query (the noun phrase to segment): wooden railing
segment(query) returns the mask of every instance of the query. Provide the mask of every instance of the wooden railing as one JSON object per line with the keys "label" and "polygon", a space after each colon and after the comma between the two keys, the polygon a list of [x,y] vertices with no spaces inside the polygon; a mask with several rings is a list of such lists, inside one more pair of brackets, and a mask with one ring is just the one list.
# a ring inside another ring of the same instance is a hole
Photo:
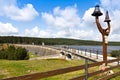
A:
{"label": "wooden railing", "polygon": [[[60,69],[49,71],[40,73],[36,73],[22,76],[15,77],[3,79],[1,80],[35,80],[49,77],[53,76],[67,73],[71,72],[85,69],[86,72],[86,68],[88,71],[88,67],[89,68],[102,65],[104,62],[104,61],[101,62],[97,62],[89,64],[87,63],[84,65],[72,67],[64,68],[65,69]],[[107,61],[107,63],[111,63],[115,62],[118,64],[114,64],[116,65],[109,67],[111,68],[108,68],[103,71],[104,70],[100,70],[90,73],[89,74],[89,70],[88,73],[85,74],[75,78],[70,79],[73,80],[84,80],[85,79],[86,80],[90,77],[100,74],[107,71],[112,70],[116,68],[120,67],[119,63],[120,59],[113,59],[115,60],[111,60]],[[111,75],[109,75],[105,77],[100,78],[99,80],[106,80],[112,77],[116,76],[120,74],[120,70],[119,72],[117,72]],[[86,66],[87,64],[87,68]]]}

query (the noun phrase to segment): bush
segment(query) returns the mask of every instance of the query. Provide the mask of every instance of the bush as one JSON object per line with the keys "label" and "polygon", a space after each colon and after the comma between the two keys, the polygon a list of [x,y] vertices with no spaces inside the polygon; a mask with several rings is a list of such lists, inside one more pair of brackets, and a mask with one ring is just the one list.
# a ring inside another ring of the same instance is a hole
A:
{"label": "bush", "polygon": [[0,59],[4,59],[13,60],[24,60],[29,59],[28,51],[24,48],[20,47],[17,47],[16,49],[16,47],[12,45],[13,46],[7,46],[9,47],[5,49],[1,49],[0,52]]}
{"label": "bush", "polygon": [[120,56],[120,50],[114,50],[110,53],[112,57],[116,57],[119,58]]}
{"label": "bush", "polygon": [[28,57],[29,55],[28,56],[27,51],[25,48],[18,47],[16,50],[16,56],[18,60],[25,60],[30,58]]}

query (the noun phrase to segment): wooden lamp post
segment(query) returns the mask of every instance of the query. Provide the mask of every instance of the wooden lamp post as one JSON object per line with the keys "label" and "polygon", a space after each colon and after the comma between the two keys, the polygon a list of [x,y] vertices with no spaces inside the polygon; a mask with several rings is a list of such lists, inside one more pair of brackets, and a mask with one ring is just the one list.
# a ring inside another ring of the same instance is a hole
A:
{"label": "wooden lamp post", "polygon": [[110,32],[110,22],[111,20],[109,18],[108,11],[106,11],[106,16],[104,22],[107,22],[108,27],[105,29],[102,28],[99,21],[99,16],[103,15],[100,10],[99,7],[99,5],[97,5],[96,4],[95,9],[92,15],[93,16],[95,16],[96,24],[98,28],[98,29],[102,35],[102,37],[103,43],[102,41],[103,49],[103,60],[105,63],[106,66],[107,64],[107,42],[108,44],[107,38]]}

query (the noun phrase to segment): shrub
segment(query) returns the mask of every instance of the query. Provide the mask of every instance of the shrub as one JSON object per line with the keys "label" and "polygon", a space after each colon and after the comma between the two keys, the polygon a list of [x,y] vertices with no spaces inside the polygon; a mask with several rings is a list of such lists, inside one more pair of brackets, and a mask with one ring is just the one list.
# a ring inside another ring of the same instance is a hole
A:
{"label": "shrub", "polygon": [[9,47],[5,49],[1,49],[0,52],[0,59],[4,59],[13,60],[24,60],[29,59],[28,51],[24,48],[20,47],[17,47],[16,49],[16,47],[12,45],[13,46],[7,46]]}
{"label": "shrub", "polygon": [[120,50],[114,50],[110,53],[112,57],[118,57],[116,58],[120,57]]}
{"label": "shrub", "polygon": [[29,56],[26,49],[21,47],[18,47],[16,50],[16,56],[18,60],[25,60],[30,58],[27,56]]}

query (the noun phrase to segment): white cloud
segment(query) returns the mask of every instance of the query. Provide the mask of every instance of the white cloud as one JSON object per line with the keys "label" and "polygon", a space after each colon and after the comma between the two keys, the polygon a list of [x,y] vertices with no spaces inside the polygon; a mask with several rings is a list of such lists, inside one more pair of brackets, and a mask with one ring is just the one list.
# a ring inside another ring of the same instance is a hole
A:
{"label": "white cloud", "polygon": [[78,14],[77,15],[77,10],[75,6],[71,7],[69,7],[71,6],[67,7],[64,9],[62,9],[59,7],[54,8],[54,9],[52,14],[44,12],[43,14],[42,12],[42,17],[46,22],[48,25],[48,26],[52,26],[58,28],[64,28],[73,27],[80,26],[80,18]]}
{"label": "white cloud", "polygon": [[[92,12],[93,14],[94,8],[90,8],[87,10],[85,12],[83,16],[84,17],[80,17],[78,13],[77,5],[76,4],[73,6],[68,6],[64,8],[59,7],[55,7],[51,13],[46,12],[42,12],[42,18],[48,26],[46,30],[42,29],[37,26],[36,26],[31,29],[26,29],[22,34],[23,36],[42,37],[48,38],[50,37],[54,38],[55,37],[70,38],[81,39],[96,40],[101,41],[102,39],[100,32],[99,32],[95,23],[95,19],[92,15],[91,17]],[[22,21],[28,21],[34,19],[38,14],[38,13],[34,8],[32,4],[27,4],[21,8],[18,7],[16,1],[17,0],[0,0],[0,11],[3,13],[0,13],[0,16],[6,16],[10,18],[10,19]],[[101,2],[101,12],[105,13],[105,10],[109,10],[110,17],[111,21],[111,32],[109,37],[109,41],[113,41],[112,40],[116,41],[120,41],[120,25],[119,21],[120,19],[120,6],[119,4],[120,0],[117,1],[113,0],[100,0]],[[0,23],[0,34],[6,34],[13,33],[11,34],[18,33],[17,27],[16,29],[12,24],[8,23]],[[103,22],[105,17],[105,14],[102,14],[104,15],[100,17],[100,22],[103,28],[107,27],[106,23]],[[4,26],[6,27],[1,27],[1,25]]]}
{"label": "white cloud", "polygon": [[112,41],[112,40],[115,41],[120,41],[120,35],[119,37],[120,31],[120,29],[119,31],[120,27],[119,25],[120,25],[119,21],[120,19],[120,3],[119,5],[120,1],[120,0],[115,1],[117,0],[101,0],[101,4],[104,9],[109,11],[111,22],[111,33],[109,37],[109,40]]}
{"label": "white cloud", "polygon": [[[107,24],[104,22],[103,22],[105,18],[105,10],[108,10],[109,11],[109,15],[111,20],[110,25],[111,23],[111,32],[109,36],[109,41],[120,41],[120,35],[119,37],[120,31],[120,25],[119,27],[120,23],[119,24],[120,16],[120,6],[119,4],[120,0],[118,0],[118,2],[114,0],[101,0],[101,4],[102,6],[100,7],[101,11],[103,14],[104,15],[99,17],[100,19],[101,26],[104,28],[107,28]],[[101,34],[99,32],[95,23],[94,24],[95,20],[94,17],[91,16],[91,12],[92,14],[94,10],[94,8],[88,8],[90,9],[86,10],[82,18],[82,22],[80,24],[81,27],[86,28],[86,31],[85,29],[81,29],[85,31],[84,33],[87,32],[88,29],[93,30],[94,34],[90,33],[92,32],[89,33],[92,34],[91,37],[92,40],[98,40],[98,41],[102,40]],[[86,37],[85,37],[85,39],[90,39]],[[97,36],[94,35],[96,34]]]}
{"label": "white cloud", "polygon": [[97,36],[98,35],[94,34],[94,32],[92,30],[88,31],[90,30],[87,31],[83,30],[79,30],[72,28],[61,30],[56,31],[52,30],[43,30],[41,29],[37,26],[33,27],[35,28],[30,29],[26,29],[23,34],[24,36],[35,37],[52,38],[50,37],[55,38],[67,38],[82,39],[87,39],[92,40],[90,39],[97,40],[95,39],[93,38]]}
{"label": "white cloud", "polygon": [[110,36],[108,40],[109,40],[112,41],[110,40],[115,41],[120,41],[120,35],[118,34],[112,34],[111,37]]}
{"label": "white cloud", "polygon": [[43,30],[41,29],[37,26],[36,26],[31,29],[26,29],[23,34],[23,36],[36,37],[43,37],[44,38],[53,37],[51,34],[50,30]]}
{"label": "white cloud", "polygon": [[120,9],[120,3],[119,5],[120,1],[120,0],[115,1],[117,0],[99,0],[101,1],[101,5],[106,9],[110,10],[113,9],[111,10],[116,9]]}
{"label": "white cloud", "polygon": [[11,23],[4,23],[0,22],[0,35],[8,35],[17,34],[18,33],[18,29],[14,27]]}
{"label": "white cloud", "polygon": [[91,15],[92,12],[93,14],[94,8],[88,8],[90,9],[86,10],[82,18],[82,22],[81,22],[80,26],[84,28],[84,27],[89,28],[95,27],[94,22],[95,24],[95,18],[92,16]]}
{"label": "white cloud", "polygon": [[[90,8],[87,10],[85,12],[82,18],[78,14],[77,10],[77,6],[76,5],[74,6],[69,6],[63,9],[62,9],[59,7],[54,8],[52,13],[43,12],[42,15],[43,20],[46,22],[47,26],[52,27],[48,30],[42,30],[37,27],[32,28],[34,29],[28,30],[28,28],[25,32],[26,35],[40,37],[55,37],[70,38],[81,39],[96,40],[101,41],[102,39],[102,37],[95,23],[95,17],[91,16],[94,10],[94,8]],[[114,5],[118,3],[114,3],[114,0],[110,1],[112,0],[106,0],[106,3],[105,0],[101,0],[101,6],[102,5],[100,8],[102,13],[103,11],[103,16],[100,17],[100,22],[103,28],[106,28],[107,26],[105,22],[104,23],[105,15],[105,11],[108,5],[108,7],[112,7],[110,11],[109,11],[111,22],[111,32],[108,40],[110,41],[114,40],[115,41],[120,41],[120,35],[119,37],[120,32],[120,30],[119,32],[120,26],[119,28],[120,23],[118,22],[120,18],[120,12],[119,8],[116,8],[116,6],[118,7],[119,5]],[[112,6],[109,5],[112,4]]]}
{"label": "white cloud", "polygon": [[[52,14],[48,13],[44,12],[46,13],[42,13],[43,20],[47,23],[48,26],[54,27],[51,33],[56,35],[52,35],[55,37],[73,38],[77,39],[81,39],[96,40],[101,40],[100,38],[102,37],[97,37],[96,33],[97,35],[96,31],[98,31],[95,23],[94,24],[95,20],[94,17],[91,16],[91,15],[94,10],[94,8],[91,8],[87,10],[86,11],[82,18],[78,15],[77,10],[77,6],[72,6],[70,7],[71,6],[67,7],[64,9],[62,9],[59,7],[54,8],[53,12]],[[57,30],[57,31],[54,30],[58,29]]]}
{"label": "white cloud", "polygon": [[13,20],[22,21],[28,21],[33,20],[37,15],[38,17],[38,13],[34,8],[32,4],[26,4],[24,7],[20,8],[17,6],[16,0],[0,0],[0,11],[3,13],[0,13],[0,16],[6,16],[11,19]]}
{"label": "white cloud", "polygon": [[111,16],[112,14],[111,19],[111,23],[112,33],[118,33],[119,32],[120,34],[119,28],[120,30],[120,25],[119,27],[120,23],[119,24],[120,16],[120,10],[115,10],[111,12]]}
{"label": "white cloud", "polygon": [[76,5],[72,6],[69,6],[64,9],[62,9],[59,7],[54,8],[53,13],[48,13],[46,12],[42,13],[42,17],[43,19],[47,24],[49,26],[53,27],[50,33],[47,34],[50,34],[51,32],[52,36],[53,37],[57,37],[68,38],[83,39],[96,40],[95,35],[96,37],[94,30],[91,29],[95,29],[90,27],[96,27],[96,26],[93,21],[94,21],[94,17],[91,16],[91,12],[92,13],[94,9],[92,8],[88,9],[85,13],[83,17],[81,19],[77,12],[77,7]]}

